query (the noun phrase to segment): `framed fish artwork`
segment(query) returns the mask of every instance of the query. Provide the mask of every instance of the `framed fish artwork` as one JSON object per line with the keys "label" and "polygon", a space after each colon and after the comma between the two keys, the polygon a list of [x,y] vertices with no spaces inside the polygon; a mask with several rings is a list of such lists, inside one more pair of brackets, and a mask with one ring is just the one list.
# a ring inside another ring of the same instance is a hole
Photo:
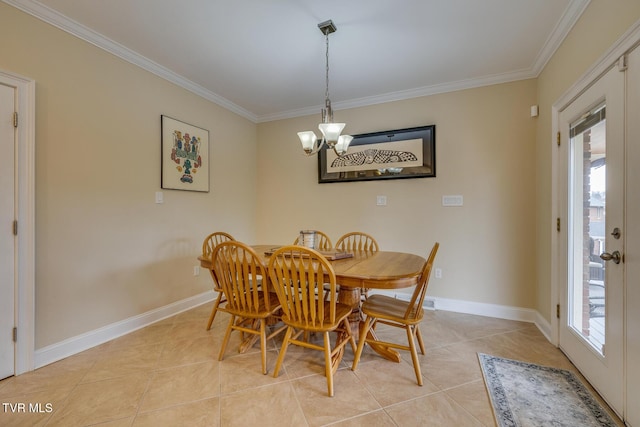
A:
{"label": "framed fish artwork", "polygon": [[161,119],[162,147],[161,188],[205,192],[209,192],[209,131],[183,122],[162,114]]}
{"label": "framed fish artwork", "polygon": [[436,177],[435,136],[435,124],[421,127],[355,135],[346,154],[339,156],[331,149],[324,147],[318,154],[318,183],[328,183],[388,179],[419,178]]}

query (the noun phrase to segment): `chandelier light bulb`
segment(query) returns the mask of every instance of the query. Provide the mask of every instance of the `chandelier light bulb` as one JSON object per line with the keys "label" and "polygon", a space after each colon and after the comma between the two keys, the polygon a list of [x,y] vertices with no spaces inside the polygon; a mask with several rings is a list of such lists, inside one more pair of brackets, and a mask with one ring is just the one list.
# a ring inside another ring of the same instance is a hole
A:
{"label": "chandelier light bulb", "polygon": [[316,144],[317,138],[313,131],[305,131],[303,132],[299,132],[297,133],[305,153],[310,154],[313,152]]}
{"label": "chandelier light bulb", "polygon": [[346,124],[344,123],[320,123],[318,127],[327,143],[331,148],[337,143],[340,136],[341,131],[342,131]]}
{"label": "chandelier light bulb", "polygon": [[335,146],[334,145],[334,150],[338,156],[341,156],[347,152],[349,145],[353,139],[353,136],[349,135],[342,135],[340,136],[339,136],[338,140]]}

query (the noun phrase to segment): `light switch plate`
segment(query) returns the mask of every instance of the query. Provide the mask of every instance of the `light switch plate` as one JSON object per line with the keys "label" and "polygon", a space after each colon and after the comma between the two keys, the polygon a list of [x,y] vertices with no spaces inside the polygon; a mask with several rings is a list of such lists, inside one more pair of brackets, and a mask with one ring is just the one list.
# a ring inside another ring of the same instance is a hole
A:
{"label": "light switch plate", "polygon": [[442,206],[463,206],[463,196],[461,195],[444,195],[446,196],[442,196]]}

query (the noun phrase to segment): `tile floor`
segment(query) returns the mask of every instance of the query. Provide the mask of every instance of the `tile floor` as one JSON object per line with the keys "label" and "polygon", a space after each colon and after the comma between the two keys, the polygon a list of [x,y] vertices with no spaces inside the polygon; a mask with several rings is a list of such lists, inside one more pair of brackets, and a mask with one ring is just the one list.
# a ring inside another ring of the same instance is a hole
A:
{"label": "tile floor", "polygon": [[[576,370],[563,354],[548,342],[533,324],[440,311],[429,311],[421,328],[427,350],[426,356],[420,355],[424,386],[417,386],[409,354],[403,351],[403,361],[398,364],[382,359],[366,348],[356,373],[350,370],[353,354],[348,347],[341,367],[335,375],[335,398],[327,397],[321,352],[290,346],[279,378],[271,376],[277,356],[279,340],[269,342],[268,361],[270,375],[261,375],[258,344],[245,354],[238,354],[239,335],[234,333],[223,361],[219,362],[217,356],[228,318],[225,313],[219,313],[210,332],[205,329],[211,306],[204,305],[27,374],[0,381],[0,426],[101,426],[106,427],[135,426],[325,426],[495,426],[494,420],[477,358],[479,352],[567,369]],[[381,326],[379,334],[390,334],[393,329],[385,330]],[[24,412],[14,405],[21,403],[27,405]]]}

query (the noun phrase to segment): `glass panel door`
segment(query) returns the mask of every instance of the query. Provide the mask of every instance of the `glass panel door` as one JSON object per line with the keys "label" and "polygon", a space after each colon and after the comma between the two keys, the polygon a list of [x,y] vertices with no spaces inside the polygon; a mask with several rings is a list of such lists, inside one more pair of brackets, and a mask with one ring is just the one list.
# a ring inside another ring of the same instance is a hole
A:
{"label": "glass panel door", "polygon": [[606,278],[604,261],[599,257],[605,250],[606,188],[606,108],[603,103],[570,125],[570,208],[569,242],[571,259],[569,274],[569,313],[568,320],[570,327],[600,354],[604,354],[606,338],[605,318],[606,302]]}

